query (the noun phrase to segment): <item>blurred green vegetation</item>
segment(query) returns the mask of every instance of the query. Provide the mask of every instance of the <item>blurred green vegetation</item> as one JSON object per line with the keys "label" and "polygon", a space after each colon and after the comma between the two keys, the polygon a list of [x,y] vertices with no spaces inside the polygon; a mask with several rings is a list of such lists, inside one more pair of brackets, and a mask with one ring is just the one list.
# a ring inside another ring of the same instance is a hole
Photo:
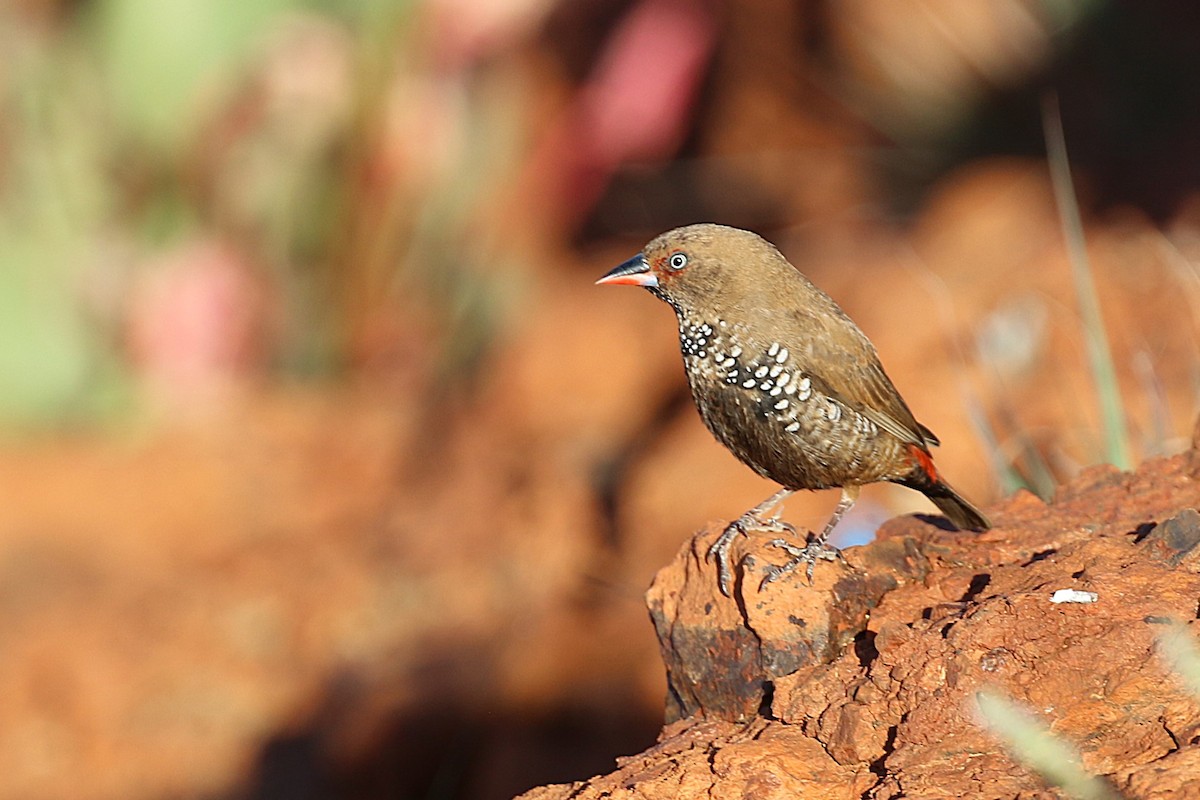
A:
{"label": "blurred green vegetation", "polygon": [[[446,125],[462,128],[436,142],[409,141],[411,148],[451,149],[443,175],[411,174],[413,163],[435,172],[420,152],[393,157],[384,129],[404,113],[420,118],[421,107],[397,110],[399,92],[418,94],[434,59],[417,44],[414,2],[375,0],[93,0],[0,9],[0,169],[0,425],[10,428],[93,421],[129,410],[134,400],[139,287],[188,243],[211,242],[228,249],[251,282],[269,287],[269,307],[255,312],[270,324],[262,365],[286,375],[330,375],[348,363],[379,305],[412,296],[414,279],[451,330],[464,319],[477,321],[445,344],[450,364],[469,363],[486,340],[495,300],[463,265],[471,259],[460,231],[469,223],[473,193],[502,159],[512,111],[487,102],[464,105]],[[158,317],[184,317],[167,292]],[[155,358],[172,358],[170,342],[150,342]]]}

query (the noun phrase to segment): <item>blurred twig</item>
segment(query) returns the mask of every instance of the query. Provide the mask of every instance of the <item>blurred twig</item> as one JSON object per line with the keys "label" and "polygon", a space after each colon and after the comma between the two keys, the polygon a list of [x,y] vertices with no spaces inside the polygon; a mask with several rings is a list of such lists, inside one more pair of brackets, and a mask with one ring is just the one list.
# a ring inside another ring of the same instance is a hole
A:
{"label": "blurred twig", "polygon": [[1106,459],[1120,469],[1129,469],[1132,465],[1127,443],[1124,410],[1106,331],[1086,250],[1086,243],[1070,170],[1057,96],[1051,92],[1043,96],[1043,121],[1051,176],[1072,269],[1073,279],[1085,330],[1090,367],[1097,392],[1105,438]]}

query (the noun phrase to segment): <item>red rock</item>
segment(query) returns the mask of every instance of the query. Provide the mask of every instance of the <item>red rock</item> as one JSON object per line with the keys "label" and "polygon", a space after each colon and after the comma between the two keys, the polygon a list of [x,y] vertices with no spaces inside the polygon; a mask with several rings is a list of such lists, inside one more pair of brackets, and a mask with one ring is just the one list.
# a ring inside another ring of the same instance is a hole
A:
{"label": "red rock", "polygon": [[[764,535],[747,540],[748,557],[732,600],[717,592],[714,567],[702,559],[714,531],[701,531],[657,577],[647,596],[666,663],[670,690],[667,725],[658,746],[621,762],[616,772],[569,786],[545,787],[524,798],[664,797],[999,798],[1060,797],[1013,757],[980,721],[975,697],[985,689],[1014,700],[1081,755],[1083,767],[1135,798],[1195,797],[1194,777],[1200,767],[1200,698],[1190,696],[1157,651],[1157,637],[1167,619],[1187,620],[1197,636],[1196,605],[1200,592],[1200,560],[1193,554],[1200,539],[1200,487],[1191,476],[1196,452],[1148,462],[1132,473],[1101,467],[1085,470],[1048,505],[1020,493],[991,510],[997,529],[980,536],[949,534],[916,516],[890,522],[874,543],[845,552],[845,563],[819,564],[811,587],[800,578],[757,590],[765,563],[775,556]],[[1050,603],[1058,588],[1095,592],[1095,603]]]}

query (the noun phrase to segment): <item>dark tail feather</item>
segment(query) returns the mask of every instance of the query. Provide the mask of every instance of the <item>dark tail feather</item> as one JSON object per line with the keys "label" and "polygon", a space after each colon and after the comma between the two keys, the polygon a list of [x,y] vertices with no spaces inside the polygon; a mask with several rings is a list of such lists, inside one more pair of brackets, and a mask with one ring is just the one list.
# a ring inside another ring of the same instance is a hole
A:
{"label": "dark tail feather", "polygon": [[959,529],[980,531],[990,529],[990,523],[982,513],[940,478],[930,455],[926,448],[914,444],[909,446],[909,451],[913,459],[913,469],[901,483],[926,495]]}
{"label": "dark tail feather", "polygon": [[981,531],[989,529],[991,525],[986,516],[968,501],[956,493],[953,489],[943,482],[939,482],[930,487],[920,487],[921,491],[933,502],[944,515],[960,529]]}

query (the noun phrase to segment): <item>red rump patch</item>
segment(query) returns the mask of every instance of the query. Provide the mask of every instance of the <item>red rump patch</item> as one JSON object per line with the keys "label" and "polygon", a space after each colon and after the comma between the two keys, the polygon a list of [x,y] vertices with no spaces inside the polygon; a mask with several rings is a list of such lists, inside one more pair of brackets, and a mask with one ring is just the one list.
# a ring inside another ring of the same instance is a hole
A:
{"label": "red rump patch", "polygon": [[930,480],[936,483],[941,481],[940,480],[931,455],[927,451],[915,444],[909,444],[909,451],[917,463],[918,467],[927,475]]}

